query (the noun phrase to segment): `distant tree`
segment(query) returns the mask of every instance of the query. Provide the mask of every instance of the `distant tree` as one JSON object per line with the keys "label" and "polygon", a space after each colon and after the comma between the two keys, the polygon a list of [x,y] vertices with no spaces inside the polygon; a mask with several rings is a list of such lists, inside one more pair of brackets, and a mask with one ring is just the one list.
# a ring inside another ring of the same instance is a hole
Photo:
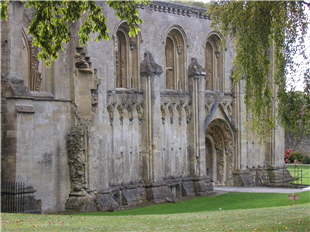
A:
{"label": "distant tree", "polygon": [[279,108],[279,116],[282,123],[286,130],[294,139],[296,143],[304,137],[310,134],[309,132],[310,120],[309,112],[310,106],[309,96],[306,92],[296,91],[287,91],[285,94],[286,99],[285,105],[281,108]]}
{"label": "distant tree", "polygon": [[[107,40],[111,39],[108,34],[107,18],[103,15],[102,7],[99,7],[96,1],[89,1],[85,0],[79,1],[26,1],[25,6],[30,8],[31,7],[35,8],[34,16],[27,33],[33,35],[33,41],[32,45],[41,48],[38,58],[46,61],[46,65],[50,67],[51,61],[58,59],[58,52],[63,49],[63,44],[70,41],[70,32],[68,24],[69,21],[74,22],[81,19],[83,20],[82,24],[78,33],[80,37],[79,42],[81,45],[85,45],[87,41],[90,41],[90,34],[96,33],[95,40],[99,42],[101,39]],[[130,30],[129,32],[129,36],[135,36],[139,30],[138,24],[143,22],[139,17],[139,13],[136,7],[136,3],[142,3],[142,1],[106,1],[105,3],[111,8],[115,10],[117,17],[122,20],[126,20]],[[7,20],[7,13],[9,9],[9,1],[0,1],[1,13],[1,20]]]}
{"label": "distant tree", "polygon": [[[286,130],[289,130],[295,134],[306,133],[310,131],[310,72],[309,57],[306,56],[305,49],[305,39],[310,40],[306,36],[309,23],[309,16],[306,12],[306,9],[310,9],[310,3],[303,1],[219,1],[208,4],[208,12],[212,19],[212,26],[226,37],[230,36],[235,40],[236,54],[234,62],[235,70],[233,76],[235,82],[245,79],[245,102],[248,114],[252,119],[251,123],[252,129],[256,131],[263,137],[270,129],[274,127],[275,118],[278,114],[278,120]],[[286,84],[286,77],[289,73],[296,80],[302,78],[305,86],[304,93],[297,92]],[[297,76],[296,71],[299,67],[293,57],[298,54],[302,54],[306,64],[306,70],[303,77]],[[275,103],[277,112],[271,111]],[[274,80],[276,85],[272,84]]]}

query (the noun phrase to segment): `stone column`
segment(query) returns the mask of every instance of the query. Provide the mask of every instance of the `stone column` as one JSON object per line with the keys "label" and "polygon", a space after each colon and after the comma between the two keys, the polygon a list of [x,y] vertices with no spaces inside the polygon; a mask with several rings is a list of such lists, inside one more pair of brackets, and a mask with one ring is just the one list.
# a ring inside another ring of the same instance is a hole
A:
{"label": "stone column", "polygon": [[142,124],[143,149],[142,156],[142,177],[145,183],[146,193],[147,199],[152,202],[158,202],[174,201],[174,195],[168,189],[165,182],[163,181],[161,153],[159,149],[161,132],[158,125],[161,121],[160,100],[160,84],[159,77],[163,71],[160,65],[156,64],[150,52],[145,52],[144,59],[141,63],[140,67],[141,81],[141,85],[144,92],[144,120]]}
{"label": "stone column", "polygon": [[198,62],[196,58],[192,58],[189,67],[189,78],[193,78],[192,102],[193,122],[193,151],[195,159],[193,159],[193,165],[195,165],[194,172],[195,176],[199,176],[205,174],[205,172],[201,170],[202,166],[201,165],[201,157],[204,153],[205,148],[204,139],[204,85],[204,81],[205,73],[202,67]]}
{"label": "stone column", "polygon": [[205,124],[204,101],[204,81],[205,73],[202,67],[198,62],[196,58],[192,58],[189,67],[189,78],[193,78],[192,98],[193,126],[193,141],[192,139],[193,152],[192,163],[190,164],[194,166],[192,168],[194,177],[194,186],[196,194],[201,195],[205,194],[208,191],[213,191],[212,185],[211,185],[209,177],[206,176],[205,148]]}
{"label": "stone column", "polygon": [[147,183],[152,183],[158,179],[158,173],[161,178],[159,167],[161,167],[160,160],[160,152],[158,149],[160,133],[160,128],[154,124],[158,124],[156,119],[160,119],[160,86],[158,80],[163,71],[161,66],[156,63],[153,58],[150,52],[145,52],[144,56],[144,60],[140,63],[140,69],[142,88],[144,92],[144,112],[145,112],[142,132],[143,136],[143,144],[144,149],[142,161],[142,176],[143,180]]}

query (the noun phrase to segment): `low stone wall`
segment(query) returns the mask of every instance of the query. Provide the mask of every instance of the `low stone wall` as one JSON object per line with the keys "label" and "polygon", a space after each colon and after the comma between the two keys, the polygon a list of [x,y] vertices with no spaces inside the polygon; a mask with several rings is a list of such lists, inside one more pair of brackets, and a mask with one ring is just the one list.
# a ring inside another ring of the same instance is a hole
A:
{"label": "low stone wall", "polygon": [[213,187],[208,177],[202,177],[196,178],[186,177],[188,178],[170,179],[166,179],[161,182],[153,183],[149,184],[139,183],[126,184],[115,186],[111,186],[109,190],[96,192],[83,192],[71,194],[66,204],[66,209],[88,212],[93,211],[117,211],[124,207],[138,205],[148,202],[158,203],[171,202],[177,202],[184,198],[195,196],[207,195],[213,193],[214,191]]}
{"label": "low stone wall", "polygon": [[290,173],[285,166],[281,167],[264,167],[250,168],[249,170],[255,184],[255,186],[262,186],[281,187],[288,187],[290,183],[293,179]]}

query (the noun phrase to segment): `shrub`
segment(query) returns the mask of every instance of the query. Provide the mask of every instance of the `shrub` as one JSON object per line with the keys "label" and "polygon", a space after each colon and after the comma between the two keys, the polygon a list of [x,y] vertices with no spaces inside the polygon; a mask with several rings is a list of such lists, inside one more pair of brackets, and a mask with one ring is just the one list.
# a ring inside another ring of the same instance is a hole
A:
{"label": "shrub", "polygon": [[310,154],[308,155],[304,155],[303,158],[303,162],[301,163],[306,164],[310,164]]}
{"label": "shrub", "polygon": [[302,154],[299,152],[293,152],[289,159],[290,159],[291,163],[295,163],[294,162],[296,159],[298,163],[302,163],[304,158]]}
{"label": "shrub", "polygon": [[285,151],[285,156],[284,157],[285,163],[290,163],[291,161],[290,162],[290,158],[292,155],[292,151],[293,150],[289,149]]}

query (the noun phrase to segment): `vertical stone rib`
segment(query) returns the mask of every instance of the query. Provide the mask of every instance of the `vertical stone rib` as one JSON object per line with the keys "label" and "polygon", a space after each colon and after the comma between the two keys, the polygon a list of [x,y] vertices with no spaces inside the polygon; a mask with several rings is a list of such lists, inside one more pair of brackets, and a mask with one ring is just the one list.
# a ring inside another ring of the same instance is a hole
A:
{"label": "vertical stone rib", "polygon": [[[156,122],[153,122],[152,115],[156,113],[155,104],[153,104],[152,99],[157,96],[152,96],[158,94],[154,89],[154,84],[155,77],[159,76],[163,72],[162,67],[155,62],[150,52],[145,52],[144,56],[144,60],[140,63],[140,71],[141,77],[144,77],[146,82],[143,87],[145,91],[145,97],[144,101],[145,103],[147,124],[146,125],[146,143],[145,143],[147,154],[146,160],[147,158],[147,167],[142,167],[143,169],[147,169],[147,175],[148,173],[147,181],[151,183],[154,182],[154,172],[155,168],[154,159],[154,151],[156,142],[154,141],[153,134],[153,124]],[[152,148],[154,144],[154,149]]]}
{"label": "vertical stone rib", "polygon": [[[200,154],[200,146],[204,147],[204,145],[200,144],[200,140],[199,139],[201,131],[199,131],[199,125],[201,125],[201,123],[199,119],[200,114],[199,103],[199,89],[198,82],[199,80],[204,78],[206,73],[204,71],[202,67],[198,62],[196,58],[191,58],[191,63],[189,66],[189,77],[192,77],[194,81],[193,85],[193,100],[194,128],[194,154],[195,156],[193,160],[194,160],[194,167],[195,165],[194,171],[196,176],[199,176],[201,172],[200,168],[200,164],[199,160],[201,159]],[[203,112],[203,104],[201,104],[202,110]]]}

